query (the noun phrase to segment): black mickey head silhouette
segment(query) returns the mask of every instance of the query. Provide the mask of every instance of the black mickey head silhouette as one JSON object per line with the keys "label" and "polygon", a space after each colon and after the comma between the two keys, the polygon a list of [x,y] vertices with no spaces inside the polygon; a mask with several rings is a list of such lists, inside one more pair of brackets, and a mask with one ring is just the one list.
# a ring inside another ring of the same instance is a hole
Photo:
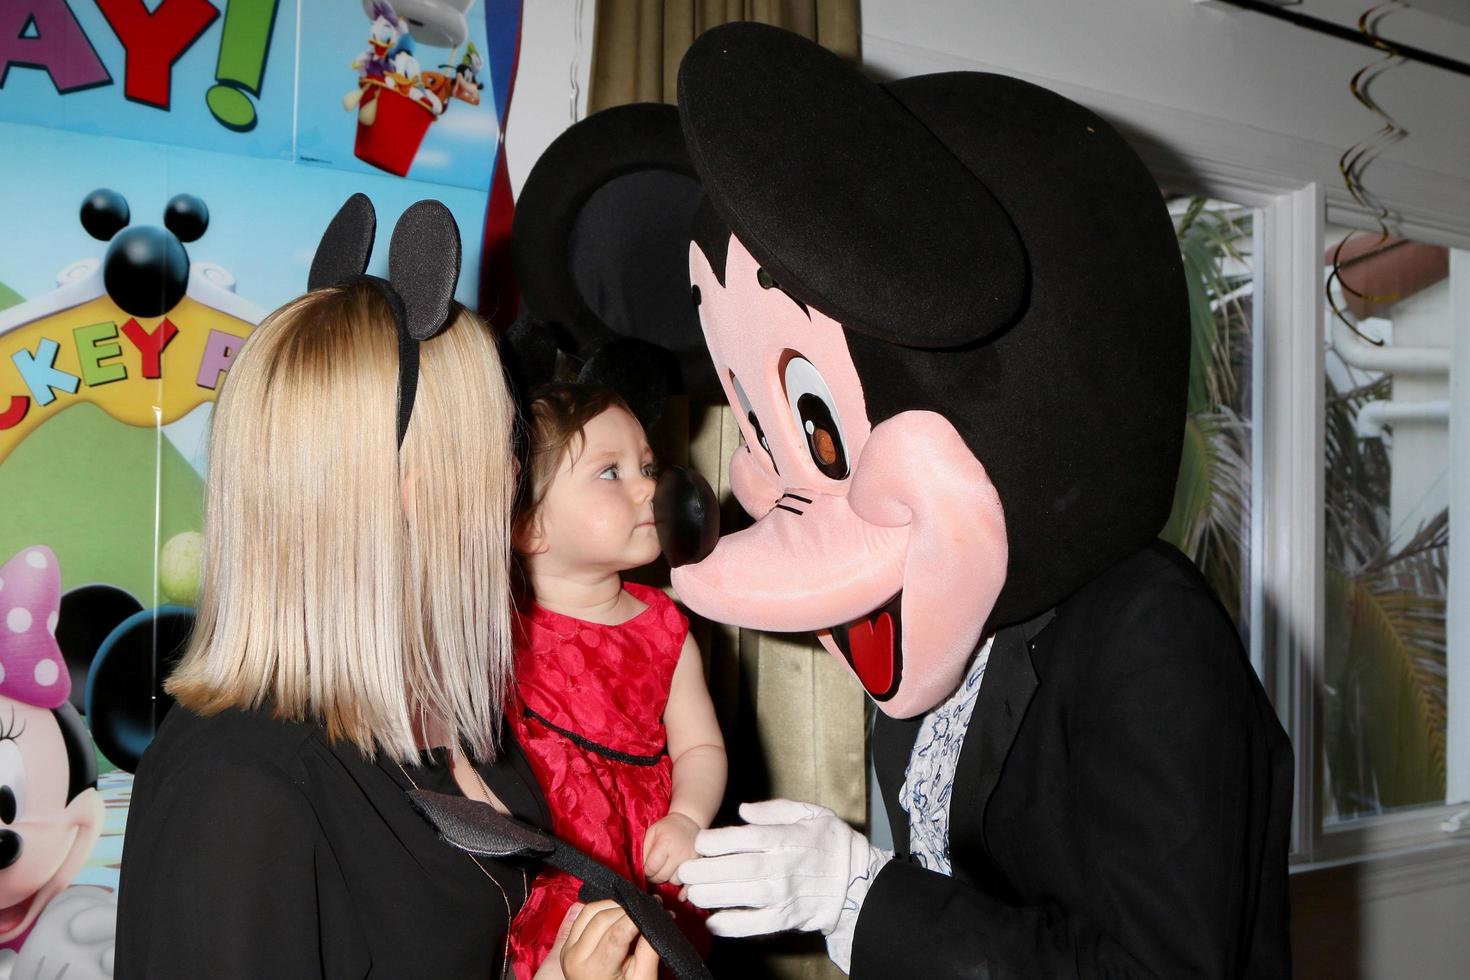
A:
{"label": "black mickey head silhouette", "polygon": [[203,200],[191,194],[178,194],[164,208],[164,228],[149,225],[129,226],[131,215],[126,199],[119,192],[100,187],[85,198],[79,215],[83,227],[93,238],[109,243],[103,262],[103,281],[108,294],[124,311],[135,317],[160,317],[177,305],[187,291],[190,261],[183,244],[198,240],[208,229],[209,211]]}

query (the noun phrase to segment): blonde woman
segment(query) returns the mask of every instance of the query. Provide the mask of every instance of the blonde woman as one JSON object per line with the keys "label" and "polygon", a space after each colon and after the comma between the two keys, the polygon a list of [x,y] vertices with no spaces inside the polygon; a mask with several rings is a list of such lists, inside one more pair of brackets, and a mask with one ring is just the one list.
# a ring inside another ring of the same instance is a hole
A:
{"label": "blonde woman", "polygon": [[[468,855],[443,843],[405,796],[414,787],[458,793],[546,826],[546,806],[520,749],[499,734],[512,656],[508,617],[508,519],[514,481],[510,436],[513,415],[493,337],[475,316],[445,300],[431,337],[406,339],[404,322],[422,314],[412,290],[358,275],[298,298],[271,315],[242,346],[215,407],[206,508],[206,549],[196,631],[167,689],[176,700],[137,772],[122,861],[116,973],[127,978],[497,977],[507,974],[507,926],[526,897],[528,868]],[[621,910],[590,906],[565,926],[571,937],[547,972],[575,977],[655,976],[656,961]]]}

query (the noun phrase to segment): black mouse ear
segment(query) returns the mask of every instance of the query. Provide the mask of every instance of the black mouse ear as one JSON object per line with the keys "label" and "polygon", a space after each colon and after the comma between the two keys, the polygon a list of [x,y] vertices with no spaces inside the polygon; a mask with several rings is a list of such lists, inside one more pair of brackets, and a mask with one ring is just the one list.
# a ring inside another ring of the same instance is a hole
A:
{"label": "black mouse ear", "polygon": [[668,399],[678,385],[678,365],[672,353],[663,347],[639,339],[623,337],[611,340],[597,350],[584,362],[577,380],[582,383],[607,387],[618,393],[646,429],[655,426],[661,418]]}
{"label": "black mouse ear", "polygon": [[501,358],[514,391],[519,401],[524,401],[531,391],[539,385],[555,380],[559,353],[559,338],[557,329],[528,313],[522,313],[502,337],[500,348]]}
{"label": "black mouse ear", "polygon": [[71,675],[71,702],[78,711],[85,712],[85,692],[89,671],[102,645],[117,626],[143,609],[141,603],[129,593],[111,585],[93,584],[75,588],[64,594],[60,600],[55,638]]}
{"label": "black mouse ear", "polygon": [[498,812],[486,804],[460,796],[454,796],[416,788],[408,793],[410,801],[435,827],[444,841],[468,853],[496,857],[521,856],[543,856],[554,851],[555,840],[534,826]]}
{"label": "black mouse ear", "polygon": [[108,760],[124,771],[133,772],[174,700],[163,690],[163,684],[182,656],[195,620],[194,610],[180,606],[166,606],[136,613],[119,624],[102,643],[88,677],[84,712],[96,746]]}
{"label": "black mouse ear", "polygon": [[82,225],[90,236],[100,241],[107,242],[130,223],[130,209],[123,195],[108,188],[98,188],[88,195],[81,206],[80,217]]}
{"label": "black mouse ear", "polygon": [[663,104],[633,104],[601,111],[570,127],[549,146],[531,170],[517,203],[512,236],[515,273],[525,306],[539,318],[563,327],[571,342],[567,352],[584,359],[614,337],[634,337],[674,351],[681,369],[675,385],[716,399],[721,395],[690,297],[688,263],[690,231],[703,194],[680,132],[677,109]]}
{"label": "black mouse ear", "polygon": [[389,282],[403,300],[409,336],[421,341],[432,337],[446,325],[460,271],[461,243],[458,227],[449,209],[438,200],[421,200],[410,206],[396,224],[390,245],[389,260]]}
{"label": "black mouse ear", "polygon": [[308,277],[308,290],[314,290],[332,286],[365,273],[371,255],[376,228],[376,214],[371,201],[363,193],[356,193],[345,202],[329,224],[321,239],[313,259]]}
{"label": "black mouse ear", "polygon": [[[948,145],[887,90],[826,49],[793,33],[749,21],[718,26],[700,36],[685,53],[678,73],[679,110],[690,153],[713,207],[725,225],[787,294],[854,331],[891,344],[930,349],[964,346],[1013,324],[1027,302],[1028,257],[1011,218],[985,184]],[[954,116],[972,116],[974,104],[956,101],[946,107]]]}
{"label": "black mouse ear", "polygon": [[209,225],[209,209],[201,198],[191,194],[178,194],[169,200],[165,208],[164,217],[165,227],[176,235],[185,244],[196,241],[204,235]]}

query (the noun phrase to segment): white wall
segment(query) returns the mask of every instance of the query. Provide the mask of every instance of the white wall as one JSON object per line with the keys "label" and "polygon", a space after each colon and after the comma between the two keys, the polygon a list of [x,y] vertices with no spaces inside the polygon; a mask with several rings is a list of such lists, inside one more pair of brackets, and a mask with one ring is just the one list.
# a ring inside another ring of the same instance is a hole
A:
{"label": "white wall", "polygon": [[524,5],[520,58],[506,129],[507,164],[514,194],[518,196],[527,174],[546,146],[574,120],[584,116],[592,48],[595,0],[528,0]]}
{"label": "white wall", "polygon": [[[862,0],[863,61],[878,75],[896,77],[953,69],[998,70],[1028,78],[1076,98],[1120,125],[1154,163],[1171,156],[1187,164],[1196,158],[1229,159],[1239,170],[1314,179],[1340,198],[1337,157],[1355,142],[1372,136],[1382,121],[1351,98],[1348,82],[1356,70],[1379,59],[1377,52],[1223,4],[1186,0]],[[1470,224],[1470,77],[1411,63],[1387,70],[1369,89],[1375,100],[1411,134],[1367,169],[1366,184],[1433,228],[1451,214]],[[1463,60],[1470,51],[1470,25],[1412,9],[1383,20],[1383,35]],[[1296,9],[1349,25],[1370,5],[1368,0],[1311,0]]]}

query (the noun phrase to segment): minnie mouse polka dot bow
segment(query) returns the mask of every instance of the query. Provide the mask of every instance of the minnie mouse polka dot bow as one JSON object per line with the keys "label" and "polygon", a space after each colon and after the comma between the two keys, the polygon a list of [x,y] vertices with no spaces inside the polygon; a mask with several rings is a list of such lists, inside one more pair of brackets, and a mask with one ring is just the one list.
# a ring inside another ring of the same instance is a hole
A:
{"label": "minnie mouse polka dot bow", "polygon": [[33,546],[22,550],[0,567],[0,695],[41,708],[54,709],[67,701],[71,692],[71,679],[55,637],[60,601],[60,579],[57,558],[49,547]]}

